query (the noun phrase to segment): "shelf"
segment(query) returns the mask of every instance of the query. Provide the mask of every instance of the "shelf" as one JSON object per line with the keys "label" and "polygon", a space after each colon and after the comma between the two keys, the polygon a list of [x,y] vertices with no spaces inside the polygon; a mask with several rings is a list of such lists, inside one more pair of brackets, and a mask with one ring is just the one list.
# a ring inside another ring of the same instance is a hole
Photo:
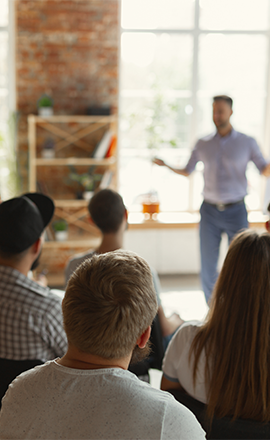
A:
{"label": "shelf", "polygon": [[57,241],[45,241],[43,245],[44,248],[53,248],[51,249],[58,248],[69,248],[67,249],[74,248],[86,248],[88,249],[92,247],[96,247],[100,242],[100,238],[98,237],[94,237],[88,240],[77,240]]}
{"label": "shelf", "polygon": [[89,203],[89,200],[79,199],[64,199],[62,200],[58,199],[54,199],[54,203],[56,207],[63,208],[74,208],[87,207]]}
{"label": "shelf", "polygon": [[102,165],[107,166],[112,165],[116,163],[116,158],[112,157],[105,159],[83,158],[79,158],[72,157],[68,158],[55,158],[49,159],[37,158],[33,158],[31,163],[35,166],[56,166],[75,165],[79,166],[80,164],[81,166],[88,165]]}
{"label": "shelf", "polygon": [[[79,116],[55,115],[48,117],[29,115],[28,120],[29,150],[29,191],[37,191],[37,182],[41,191],[50,195],[54,200],[55,205],[54,218],[65,220],[68,225],[68,238],[65,242],[52,240],[55,236],[50,225],[46,235],[52,239],[44,243],[40,266],[41,270],[47,269],[50,283],[59,283],[64,284],[64,269],[67,261],[77,253],[84,252],[90,249],[98,247],[100,240],[100,231],[89,222],[88,204],[89,200],[76,200],[75,189],[73,194],[67,182],[68,166],[79,167],[78,172],[83,173],[83,167],[93,169],[93,174],[109,176],[102,184],[109,187],[117,188],[117,180],[118,174],[117,170],[118,160],[116,139],[117,129],[117,119],[116,115],[104,116]],[[110,142],[114,139],[114,151],[115,155],[107,158],[93,158],[95,148],[109,129],[114,135]],[[54,139],[55,158],[44,158],[41,153],[46,137]]]}
{"label": "shelf", "polygon": [[[129,213],[128,220],[129,226],[129,230],[150,229],[191,229],[199,227],[200,218],[200,214],[197,212],[162,212],[157,215],[156,220],[150,219],[145,219],[145,214],[138,212]],[[250,211],[248,214],[248,219],[250,227],[254,229],[259,228],[264,228],[265,222],[269,219],[268,215],[264,215],[259,211]]]}
{"label": "shelf", "polygon": [[112,115],[106,116],[98,116],[76,115],[54,115],[46,117],[42,117],[37,115],[32,114],[28,116],[28,120],[32,120],[40,124],[50,122],[54,122],[52,123],[58,122],[69,123],[73,122],[88,123],[103,123],[103,124],[116,122],[116,116]]}

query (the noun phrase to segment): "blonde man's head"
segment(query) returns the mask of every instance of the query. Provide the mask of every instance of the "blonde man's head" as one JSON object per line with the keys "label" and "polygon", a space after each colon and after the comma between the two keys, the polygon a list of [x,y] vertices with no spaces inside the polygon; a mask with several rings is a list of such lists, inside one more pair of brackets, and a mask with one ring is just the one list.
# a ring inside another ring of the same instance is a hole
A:
{"label": "blonde man's head", "polygon": [[64,325],[69,343],[81,351],[109,359],[119,359],[130,354],[136,346],[136,342],[152,322],[157,312],[157,302],[150,269],[146,261],[134,253],[120,250],[99,255],[95,255],[90,259],[84,261],[73,274],[68,283],[63,303],[63,309]]}

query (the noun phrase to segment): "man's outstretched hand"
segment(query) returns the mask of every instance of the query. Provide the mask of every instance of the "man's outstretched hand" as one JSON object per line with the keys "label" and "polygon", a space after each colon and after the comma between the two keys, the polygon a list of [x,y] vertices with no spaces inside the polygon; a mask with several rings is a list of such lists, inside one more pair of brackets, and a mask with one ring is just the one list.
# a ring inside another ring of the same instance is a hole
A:
{"label": "man's outstretched hand", "polygon": [[266,177],[270,177],[270,163],[268,163],[264,169],[263,169],[261,173]]}
{"label": "man's outstretched hand", "polygon": [[161,166],[166,166],[165,162],[161,159],[157,158],[154,158],[153,161],[153,163],[158,165]]}

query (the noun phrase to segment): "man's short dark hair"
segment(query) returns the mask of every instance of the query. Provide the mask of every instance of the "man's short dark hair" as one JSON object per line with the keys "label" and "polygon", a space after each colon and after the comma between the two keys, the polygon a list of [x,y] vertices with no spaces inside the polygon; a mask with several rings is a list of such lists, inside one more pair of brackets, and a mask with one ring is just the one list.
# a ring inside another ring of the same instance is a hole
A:
{"label": "man's short dark hair", "polygon": [[213,100],[214,102],[221,101],[225,101],[232,109],[233,105],[233,101],[232,98],[226,95],[218,95],[214,97],[213,96]]}
{"label": "man's short dark hair", "polygon": [[121,226],[126,209],[121,196],[116,192],[110,189],[105,189],[99,191],[92,197],[88,206],[89,213],[93,221],[102,233],[112,233],[117,232],[120,227]]}

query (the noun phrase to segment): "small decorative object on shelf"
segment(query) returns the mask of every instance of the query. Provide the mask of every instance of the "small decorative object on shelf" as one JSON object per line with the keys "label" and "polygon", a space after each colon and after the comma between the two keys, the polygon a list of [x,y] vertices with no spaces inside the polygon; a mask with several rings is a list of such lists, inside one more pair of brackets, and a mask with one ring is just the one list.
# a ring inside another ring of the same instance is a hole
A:
{"label": "small decorative object on shelf", "polygon": [[53,139],[51,138],[47,138],[43,145],[43,148],[41,153],[43,158],[47,159],[54,158],[55,156],[55,143]]}
{"label": "small decorative object on shelf", "polygon": [[52,116],[53,114],[53,101],[51,97],[46,94],[43,94],[39,99],[37,103],[38,107],[38,114],[45,117]]}
{"label": "small decorative object on shelf", "polygon": [[151,192],[145,195],[143,200],[142,203],[142,211],[144,214],[146,220],[149,219],[155,220],[157,219],[157,215],[160,211],[160,203],[159,201],[157,192],[155,191],[156,192]]}
{"label": "small decorative object on shelf", "polygon": [[95,116],[99,115],[98,116],[102,115],[103,116],[108,116],[111,114],[111,110],[109,106],[104,106],[100,107],[94,106],[89,106],[86,111],[87,115]]}
{"label": "small decorative object on shelf", "polygon": [[84,191],[82,194],[84,200],[88,200],[89,201],[92,197],[94,195],[94,191]]}
{"label": "small decorative object on shelf", "polygon": [[57,220],[52,224],[55,234],[55,240],[58,241],[66,241],[68,237],[68,226],[66,221],[64,220]]}
{"label": "small decorative object on shelf", "polygon": [[80,186],[81,187],[81,191],[77,191],[77,193],[82,194],[82,198],[86,200],[90,200],[96,188],[98,182],[100,182],[102,178],[102,174],[95,174],[93,173],[95,166],[90,166],[90,167],[87,173],[80,174],[76,172],[75,168],[73,167],[69,167],[71,168],[71,172],[69,175],[70,180],[77,182]]}

